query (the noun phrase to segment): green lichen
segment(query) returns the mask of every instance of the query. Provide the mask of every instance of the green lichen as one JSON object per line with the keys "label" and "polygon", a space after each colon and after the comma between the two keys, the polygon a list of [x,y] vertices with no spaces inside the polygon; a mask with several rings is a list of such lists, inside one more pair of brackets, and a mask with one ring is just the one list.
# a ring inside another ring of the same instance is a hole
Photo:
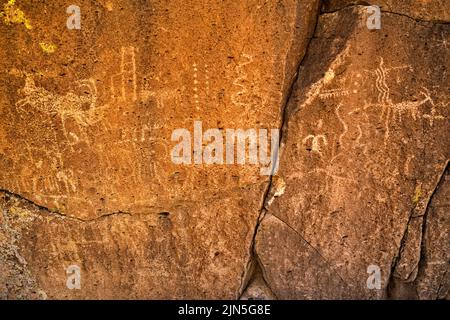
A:
{"label": "green lichen", "polygon": [[25,28],[29,30],[33,28],[32,27],[29,21],[26,17],[23,11],[18,8],[15,7],[15,4],[16,0],[10,0],[3,6],[3,10],[0,14],[0,17],[3,18],[3,22],[7,25],[16,24],[22,24],[26,27]]}

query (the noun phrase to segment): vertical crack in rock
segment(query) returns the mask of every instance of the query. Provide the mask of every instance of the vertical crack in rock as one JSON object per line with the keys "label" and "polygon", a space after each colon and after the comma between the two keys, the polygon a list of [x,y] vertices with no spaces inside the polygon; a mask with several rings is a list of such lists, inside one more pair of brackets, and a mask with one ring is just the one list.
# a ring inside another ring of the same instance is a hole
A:
{"label": "vertical crack in rock", "polygon": [[436,193],[444,182],[445,176],[449,174],[450,168],[450,161],[447,161],[443,171],[438,178],[438,182],[436,186],[432,192],[428,200],[423,214],[423,218],[421,234],[420,257],[417,268],[420,269],[424,261],[426,249],[426,240],[425,238],[427,229],[427,225],[430,207]]}
{"label": "vertical crack in rock", "polygon": [[[259,227],[267,212],[273,196],[273,175],[271,175],[262,199],[260,212],[255,226],[249,251],[249,259],[244,269],[243,275],[241,279],[241,285],[238,294],[238,299],[240,299],[259,270],[261,270],[261,274],[264,282],[276,298],[276,295],[270,287],[265,277],[264,268],[257,254],[255,246],[256,238]],[[296,71],[289,84],[286,97],[281,109],[281,120],[280,127],[279,148],[277,151],[278,160],[281,157],[283,145],[283,138],[286,136],[288,112],[288,106],[291,100],[299,74],[302,63],[308,52],[308,49],[316,30],[320,13],[320,6],[321,2],[319,1],[319,7],[313,21],[314,26],[306,44],[304,54],[299,59],[295,69]]]}
{"label": "vertical crack in rock", "polygon": [[[446,175],[450,169],[450,161],[447,161],[442,172],[438,177],[437,182],[426,203],[423,213],[420,215],[415,215],[415,207],[411,209],[411,212],[402,237],[397,255],[393,258],[388,283],[386,287],[386,296],[389,298],[394,298],[399,297],[398,286],[404,282],[403,280],[395,276],[396,270],[404,252],[404,249],[407,242],[408,229],[413,219],[421,217],[423,219],[421,224],[420,257],[418,263],[412,271],[408,278],[412,290],[415,283],[411,283],[416,279],[409,279],[415,270],[420,270],[423,266],[426,248],[426,239],[425,239],[427,228],[427,221],[428,215],[433,198],[443,183]],[[445,280],[445,274],[443,280]],[[438,290],[439,293],[440,288]]]}

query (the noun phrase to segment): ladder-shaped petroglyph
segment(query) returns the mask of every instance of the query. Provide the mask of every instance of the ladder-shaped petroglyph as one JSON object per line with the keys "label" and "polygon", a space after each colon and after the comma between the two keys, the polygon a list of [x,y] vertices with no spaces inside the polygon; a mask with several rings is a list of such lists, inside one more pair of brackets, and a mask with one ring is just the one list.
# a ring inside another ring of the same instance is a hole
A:
{"label": "ladder-shaped petroglyph", "polygon": [[138,100],[137,92],[136,54],[135,53],[136,49],[132,46],[128,47],[121,47],[120,69],[120,73],[111,76],[110,81],[111,96],[113,101],[123,102],[130,101],[134,102]]}
{"label": "ladder-shaped petroglyph", "polygon": [[339,97],[348,96],[350,93],[350,91],[346,89],[331,89],[329,90],[325,90],[320,93],[319,96],[322,99],[338,98]]}

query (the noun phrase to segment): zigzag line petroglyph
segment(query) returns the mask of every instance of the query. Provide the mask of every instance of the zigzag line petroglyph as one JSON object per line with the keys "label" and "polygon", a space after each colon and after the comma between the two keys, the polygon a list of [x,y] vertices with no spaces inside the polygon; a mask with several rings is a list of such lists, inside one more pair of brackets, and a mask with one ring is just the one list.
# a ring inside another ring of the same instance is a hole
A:
{"label": "zigzag line petroglyph", "polygon": [[245,96],[246,95],[248,91],[246,87],[243,83],[247,80],[248,76],[247,72],[242,68],[253,62],[253,58],[250,55],[246,54],[242,54],[246,61],[242,62],[237,65],[237,69],[238,77],[233,81],[233,85],[240,87],[240,90],[232,95],[231,98],[232,103],[236,106],[243,107],[247,106],[245,102],[239,101],[241,97]]}

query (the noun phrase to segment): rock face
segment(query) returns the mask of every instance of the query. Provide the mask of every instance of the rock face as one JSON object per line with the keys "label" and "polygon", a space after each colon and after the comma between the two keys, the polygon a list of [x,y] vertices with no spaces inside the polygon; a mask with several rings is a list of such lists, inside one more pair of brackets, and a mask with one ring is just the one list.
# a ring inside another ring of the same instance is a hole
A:
{"label": "rock face", "polygon": [[[130,299],[397,299],[446,299],[450,285],[449,266],[449,100],[448,49],[450,9],[445,1],[412,1],[407,5],[392,1],[364,3],[349,1],[209,1],[201,4],[195,1],[79,1],[81,29],[68,29],[65,1],[39,2],[4,0],[1,4],[0,45],[0,299]],[[225,143],[229,129],[259,131],[258,162],[252,162],[251,150],[243,163],[239,162],[239,147],[228,163],[228,143],[222,153],[210,146]],[[369,29],[368,19],[374,19],[368,5],[381,7],[381,29]],[[190,138],[183,159],[174,157],[174,149],[181,144],[179,132]],[[279,169],[268,175],[276,160],[262,162],[264,150],[279,157]],[[270,133],[268,145],[262,145],[261,131]]]}

